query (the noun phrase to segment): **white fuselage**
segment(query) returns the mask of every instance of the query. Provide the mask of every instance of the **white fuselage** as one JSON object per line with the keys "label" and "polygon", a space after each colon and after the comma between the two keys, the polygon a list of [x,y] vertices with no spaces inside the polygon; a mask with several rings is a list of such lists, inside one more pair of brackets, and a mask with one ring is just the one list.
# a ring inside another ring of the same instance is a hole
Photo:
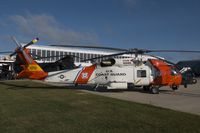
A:
{"label": "white fuselage", "polygon": [[[128,84],[132,84],[136,86],[148,86],[153,80],[153,74],[151,66],[147,63],[143,64],[144,63],[138,64],[134,64],[136,63],[131,60],[133,59],[115,59],[115,63],[110,65],[102,65],[101,63],[92,65],[92,66],[78,68],[70,70],[64,70],[60,71],[52,72],[49,73],[47,78],[45,78],[45,81],[50,82],[56,82],[70,84],[89,84],[87,85],[95,84],[107,86],[108,89],[118,89],[118,88],[122,89],[126,89],[128,86]],[[105,62],[108,63],[110,62]]]}

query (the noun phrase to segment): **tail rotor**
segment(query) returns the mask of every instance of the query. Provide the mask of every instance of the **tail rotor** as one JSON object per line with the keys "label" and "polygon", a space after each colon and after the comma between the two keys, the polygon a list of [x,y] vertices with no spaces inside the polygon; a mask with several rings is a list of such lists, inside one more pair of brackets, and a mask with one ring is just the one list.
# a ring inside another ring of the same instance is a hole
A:
{"label": "tail rotor", "polygon": [[38,42],[39,40],[39,38],[36,38],[31,41],[25,45],[23,46],[20,44],[14,36],[11,36],[11,38],[13,41],[17,46],[16,50],[15,51],[15,52],[11,53],[10,55],[11,57],[15,55],[16,54],[16,51],[23,51],[25,48],[29,46]]}

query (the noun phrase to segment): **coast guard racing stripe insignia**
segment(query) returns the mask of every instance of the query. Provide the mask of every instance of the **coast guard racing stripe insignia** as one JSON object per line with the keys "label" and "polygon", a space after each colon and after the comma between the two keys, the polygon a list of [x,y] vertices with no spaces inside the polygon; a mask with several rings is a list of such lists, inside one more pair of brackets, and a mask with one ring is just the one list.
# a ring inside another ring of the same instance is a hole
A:
{"label": "coast guard racing stripe insignia", "polygon": [[87,83],[90,78],[96,67],[96,65],[91,65],[93,66],[85,67],[83,69],[79,74],[75,82],[75,83],[82,84],[87,84]]}

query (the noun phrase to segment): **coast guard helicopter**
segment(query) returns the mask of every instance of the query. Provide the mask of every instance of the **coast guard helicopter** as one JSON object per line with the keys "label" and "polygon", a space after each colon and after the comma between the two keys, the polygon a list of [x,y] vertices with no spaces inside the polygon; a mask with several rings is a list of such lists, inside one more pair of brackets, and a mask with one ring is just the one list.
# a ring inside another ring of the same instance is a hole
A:
{"label": "coast guard helicopter", "polygon": [[[194,52],[199,53],[200,51],[192,51],[170,50],[155,50],[135,49],[131,49],[124,52],[92,58],[91,59],[83,60],[84,61],[90,60],[91,61],[100,58],[110,58],[99,62],[94,63],[90,66],[82,67],[78,67],[71,69],[49,72],[45,72],[37,63],[31,56],[27,47],[35,43],[39,40],[38,38],[34,39],[29,43],[23,46],[13,37],[14,42],[18,45],[14,53],[13,52],[10,56],[17,54],[23,63],[24,64],[20,66],[24,69],[17,75],[17,78],[26,78],[31,79],[42,80],[45,82],[62,83],[76,85],[80,85],[84,84],[89,85],[104,86],[108,89],[127,89],[131,87],[139,86],[145,88],[143,89],[148,90],[152,93],[155,94],[159,93],[159,88],[163,86],[170,86],[174,90],[178,89],[178,88],[183,82],[181,73],[168,61],[162,58],[151,55],[151,58],[143,58],[143,54],[151,52]],[[131,54],[135,56],[128,58],[112,58],[121,55],[125,54]]]}

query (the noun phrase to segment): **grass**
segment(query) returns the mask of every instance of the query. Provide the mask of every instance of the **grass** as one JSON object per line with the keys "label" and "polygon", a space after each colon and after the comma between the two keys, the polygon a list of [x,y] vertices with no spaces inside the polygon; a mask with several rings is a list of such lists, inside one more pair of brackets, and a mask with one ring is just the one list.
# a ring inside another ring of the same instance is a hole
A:
{"label": "grass", "polygon": [[124,101],[90,94],[77,90],[68,89],[63,87],[54,87],[30,81],[5,81],[0,83],[0,133],[52,133],[58,132],[71,133],[129,133],[146,132],[150,133],[163,132],[174,133],[178,132],[185,133],[183,132],[195,133],[200,132],[200,116],[170,110],[147,105]]}

